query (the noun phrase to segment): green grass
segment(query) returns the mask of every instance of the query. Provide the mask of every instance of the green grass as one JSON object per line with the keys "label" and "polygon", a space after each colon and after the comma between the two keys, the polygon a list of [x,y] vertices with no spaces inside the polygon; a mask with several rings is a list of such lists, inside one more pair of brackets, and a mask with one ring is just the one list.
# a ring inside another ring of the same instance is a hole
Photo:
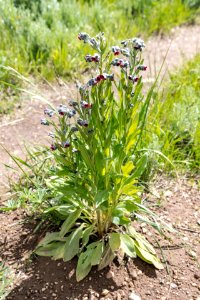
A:
{"label": "green grass", "polygon": [[0,262],[0,300],[4,300],[9,293],[10,287],[12,284],[14,280],[14,275],[10,268],[5,266],[3,262]]}
{"label": "green grass", "polygon": [[120,40],[129,37],[140,34],[146,37],[156,32],[167,32],[174,26],[187,22],[193,18],[196,10],[180,0],[165,0],[161,1],[149,0],[130,1],[126,0],[106,1],[86,1],[64,0],[60,1],[52,0],[39,0],[32,2],[25,0],[8,0],[0,2],[0,32],[1,36],[0,53],[0,64],[12,66],[20,72],[25,73],[38,73],[49,79],[54,78],[55,74],[62,76],[72,76],[79,66],[80,62],[79,56],[83,57],[82,45],[75,41],[79,31],[88,31],[91,35],[96,34],[100,31],[104,31],[108,37],[110,33],[110,42],[112,43],[114,37]]}
{"label": "green grass", "polygon": [[163,92],[157,96],[150,112],[149,119],[149,130],[146,136],[148,147],[160,151],[180,169],[197,171],[200,165],[200,83],[200,55],[197,55],[194,59],[188,62],[179,70],[175,73],[171,74],[170,80],[164,88]]}
{"label": "green grass", "polygon": [[[9,0],[5,1],[0,1],[0,34],[1,38],[0,49],[0,66],[8,66],[12,67],[24,75],[34,75],[51,80],[58,76],[75,79],[77,76],[77,70],[84,65],[84,55],[88,51],[87,47],[83,49],[82,45],[76,39],[79,31],[86,31],[95,36],[100,31],[104,31],[110,37],[109,41],[111,45],[114,38],[120,41],[126,37],[132,37],[136,35],[141,35],[146,38],[154,33],[166,33],[174,26],[193,21],[199,10],[200,5],[199,0],[164,0],[160,1],[152,0],[136,0],[132,1],[126,0],[79,1],[73,0],[39,0],[35,1],[21,0]],[[14,88],[8,87],[0,96],[0,114],[11,111],[18,97]],[[0,68],[0,82],[5,81],[12,81],[7,74]],[[13,92],[16,97],[12,97]],[[0,84],[3,89],[4,85]]]}

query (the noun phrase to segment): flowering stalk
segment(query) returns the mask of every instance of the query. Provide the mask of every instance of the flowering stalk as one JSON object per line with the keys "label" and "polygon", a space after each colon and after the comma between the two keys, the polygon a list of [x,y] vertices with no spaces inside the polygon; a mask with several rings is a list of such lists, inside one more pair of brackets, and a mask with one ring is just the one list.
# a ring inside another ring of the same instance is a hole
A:
{"label": "flowering stalk", "polygon": [[[98,34],[94,39],[86,33],[81,33],[77,36],[81,42],[89,44],[95,53],[86,55],[85,60],[90,64],[94,64],[96,68],[95,75],[83,85],[78,85],[79,97],[59,106],[55,111],[45,108],[45,115],[50,118],[41,120],[42,125],[53,126],[55,130],[48,135],[54,140],[51,146],[52,153],[57,163],[57,169],[53,177],[47,181],[51,190],[54,201],[50,211],[62,212],[66,219],[62,225],[60,232],[56,234],[65,241],[60,242],[60,247],[64,247],[61,257],[66,261],[71,259],[76,254],[80,255],[77,270],[77,281],[85,277],[93,265],[97,264],[100,268],[106,266],[105,259],[109,264],[108,253],[111,261],[116,254],[116,250],[120,249],[131,257],[138,256],[147,260],[143,243],[149,243],[137,234],[132,226],[132,220],[142,218],[139,211],[146,211],[141,202],[141,188],[138,184],[138,180],[144,171],[147,163],[147,152],[139,158],[137,150],[145,122],[152,91],[145,98],[142,94],[142,74],[147,68],[143,63],[141,53],[145,46],[143,40],[135,38],[122,41],[121,46],[114,46],[109,51],[103,33]],[[153,264],[160,269],[161,265],[155,254],[154,250],[149,251],[148,262]],[[43,241],[36,253],[43,254],[48,252]],[[91,261],[92,253],[97,256],[96,250],[100,260]],[[90,236],[97,238],[96,242],[90,243]],[[74,242],[76,251],[70,252],[71,246]],[[115,74],[116,68],[120,69],[120,75]],[[58,117],[58,121],[53,121],[54,115]],[[149,245],[147,249],[153,249]]]}

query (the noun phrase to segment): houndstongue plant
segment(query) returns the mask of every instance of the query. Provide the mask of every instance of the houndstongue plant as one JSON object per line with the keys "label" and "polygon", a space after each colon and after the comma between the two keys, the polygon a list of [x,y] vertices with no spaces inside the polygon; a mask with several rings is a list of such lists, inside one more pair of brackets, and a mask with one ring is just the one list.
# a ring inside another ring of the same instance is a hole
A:
{"label": "houndstongue plant", "polygon": [[87,33],[79,33],[78,38],[86,44],[90,45],[97,53],[86,55],[85,60],[96,68],[95,76],[84,85],[78,85],[80,96],[75,100],[71,100],[65,105],[61,104],[58,108],[47,108],[44,112],[47,117],[40,122],[47,126],[52,125],[54,132],[48,133],[53,140],[51,149],[57,165],[54,175],[47,182],[52,197],[51,208],[47,209],[45,213],[54,213],[62,220],[60,231],[47,234],[45,238],[40,242],[36,250],[37,255],[51,256],[55,259],[71,260],[74,256],[78,256],[76,275],[78,281],[82,280],[90,271],[93,266],[98,265],[98,270],[106,267],[119,252],[131,257],[137,256],[158,268],[163,268],[153,248],[141,234],[137,233],[133,225],[134,220],[146,222],[159,230],[160,229],[152,213],[142,204],[141,197],[142,188],[137,181],[146,169],[148,154],[139,155],[138,147],[142,137],[149,104],[153,90],[153,86],[145,97],[142,93],[142,77],[141,72],[146,70],[141,55],[145,46],[143,41],[137,38],[124,40],[120,47],[114,46],[108,51],[103,32],[92,39]]}

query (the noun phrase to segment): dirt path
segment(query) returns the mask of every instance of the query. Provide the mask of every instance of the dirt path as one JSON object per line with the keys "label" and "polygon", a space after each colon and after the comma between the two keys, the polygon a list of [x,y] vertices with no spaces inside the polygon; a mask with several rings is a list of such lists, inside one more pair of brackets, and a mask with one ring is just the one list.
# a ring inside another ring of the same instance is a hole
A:
{"label": "dirt path", "polygon": [[[163,70],[163,75],[168,70],[172,70],[176,67],[180,66],[182,62],[191,58],[200,52],[200,26],[183,27],[173,29],[170,35],[166,37],[154,37],[147,41],[146,49],[144,52],[145,63],[149,66],[149,69],[147,81],[153,79],[161,66],[167,51],[169,49]],[[10,151],[16,155],[22,155],[24,142],[32,145],[40,143],[47,143],[46,139],[45,130],[40,124],[40,119],[43,114],[43,108],[46,106],[39,100],[30,100],[30,96],[24,95],[21,109],[17,110],[12,115],[3,117],[0,123],[0,143]],[[44,95],[46,99],[54,103],[61,103],[77,94],[74,84],[67,84],[62,86],[55,85],[51,87],[47,85],[40,86],[39,93]],[[0,196],[1,194],[1,190],[5,188],[7,184],[5,168],[3,163],[12,163],[9,157],[0,146]]]}

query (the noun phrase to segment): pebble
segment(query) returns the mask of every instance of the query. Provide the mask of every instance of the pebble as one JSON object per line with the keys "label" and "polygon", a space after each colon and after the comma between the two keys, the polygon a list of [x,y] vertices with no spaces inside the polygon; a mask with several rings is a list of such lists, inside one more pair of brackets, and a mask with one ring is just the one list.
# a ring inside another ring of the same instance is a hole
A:
{"label": "pebble", "polygon": [[109,292],[109,290],[105,289],[103,289],[102,294],[101,292],[102,296],[106,296]]}
{"label": "pebble", "polygon": [[178,287],[177,284],[173,283],[171,283],[170,286],[172,289],[176,289]]}
{"label": "pebble", "polygon": [[191,257],[196,258],[197,256],[196,252],[192,251],[190,251],[189,254]]}
{"label": "pebble", "polygon": [[114,272],[113,271],[109,271],[106,275],[107,280],[108,279],[111,279],[112,278],[113,280],[114,276]]}
{"label": "pebble", "polygon": [[133,292],[129,294],[128,299],[131,300],[141,300],[141,297],[136,294]]}
{"label": "pebble", "polygon": [[131,273],[131,277],[134,279],[137,279],[137,275],[136,271],[132,271]]}

